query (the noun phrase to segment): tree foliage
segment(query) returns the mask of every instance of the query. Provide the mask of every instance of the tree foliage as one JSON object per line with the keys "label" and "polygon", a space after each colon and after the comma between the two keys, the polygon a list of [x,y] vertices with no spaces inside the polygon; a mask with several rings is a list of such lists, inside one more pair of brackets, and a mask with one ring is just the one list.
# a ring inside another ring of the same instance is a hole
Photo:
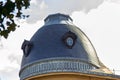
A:
{"label": "tree foliage", "polygon": [[19,26],[17,23],[16,25],[15,18],[21,18],[19,19],[24,18],[22,19],[29,17],[29,15],[24,15],[22,12],[23,9],[25,9],[29,8],[30,4],[30,0],[8,0],[4,1],[0,1],[0,35],[4,37],[5,38],[7,38],[9,33],[12,31],[15,31],[17,26],[18,28]]}

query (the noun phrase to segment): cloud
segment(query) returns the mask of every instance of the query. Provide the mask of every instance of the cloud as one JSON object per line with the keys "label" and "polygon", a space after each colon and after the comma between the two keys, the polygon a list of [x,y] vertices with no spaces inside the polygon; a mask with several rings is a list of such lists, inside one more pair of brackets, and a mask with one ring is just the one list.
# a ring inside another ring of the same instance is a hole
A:
{"label": "cloud", "polygon": [[0,57],[1,55],[0,60],[0,78],[1,78],[0,80],[19,80],[19,74],[20,66],[22,58],[23,52],[21,49],[21,46],[24,40],[25,39],[29,40],[36,31],[43,25],[43,21],[40,21],[34,24],[31,24],[23,23],[20,28],[17,29],[14,33],[10,33],[10,37],[9,35],[8,39],[5,39],[1,37],[1,41],[0,41],[3,45],[2,49],[1,47],[0,50]]}
{"label": "cloud", "polygon": [[10,63],[16,64],[16,65],[20,66],[21,62],[21,56],[19,55],[12,54],[8,56],[8,61],[9,59]]}
{"label": "cloud", "polygon": [[19,78],[18,74],[20,66],[20,58],[22,57],[17,54],[15,56],[15,53],[11,53],[12,51],[7,48],[8,49],[2,48],[0,51],[0,57],[1,55],[0,62],[0,80],[15,80],[13,79],[18,80],[19,80]]}
{"label": "cloud", "polygon": [[31,23],[35,23],[35,22],[44,18],[49,14],[58,13],[72,14],[72,12],[77,11],[85,11],[83,12],[88,13],[91,9],[95,9],[96,8],[101,4],[102,4],[104,0],[34,0],[36,1],[32,1],[30,7],[30,9],[25,11],[24,13],[27,14],[31,15],[30,16],[27,20],[27,22]]}
{"label": "cloud", "polygon": [[3,47],[3,45],[2,40],[0,35],[0,49],[4,48]]}
{"label": "cloud", "polygon": [[[120,24],[120,5],[118,4],[113,3],[113,2],[106,1],[101,5],[100,5],[98,9],[95,9],[89,12],[89,14],[86,14],[82,12],[78,11],[74,12],[72,15],[73,20],[76,25],[77,26],[85,32],[90,39],[94,46],[97,52],[98,56],[103,63],[105,63],[106,66],[112,70],[112,69],[119,70],[120,70],[119,64],[120,58],[119,59],[120,53],[119,55],[120,51],[119,48],[120,42],[120,38],[119,33],[120,35],[120,28],[119,30]],[[115,71],[117,72],[115,73],[120,75],[120,71]],[[112,60],[110,63],[111,58]],[[113,58],[115,59],[112,59]]]}
{"label": "cloud", "polygon": [[19,76],[15,74],[18,74],[19,70],[19,69],[11,67],[5,67],[5,69],[0,70],[0,80],[19,80]]}
{"label": "cloud", "polygon": [[107,0],[107,1],[120,4],[120,0]]}

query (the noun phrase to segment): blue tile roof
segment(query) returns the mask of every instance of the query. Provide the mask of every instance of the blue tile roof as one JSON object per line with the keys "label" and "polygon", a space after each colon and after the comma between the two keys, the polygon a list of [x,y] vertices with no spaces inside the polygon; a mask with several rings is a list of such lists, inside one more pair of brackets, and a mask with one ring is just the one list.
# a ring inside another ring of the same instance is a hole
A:
{"label": "blue tile roof", "polygon": [[[99,61],[99,60],[95,50],[93,46],[88,38],[84,33],[83,31],[82,31],[72,23],[72,19],[67,15],[61,14],[53,14],[55,15],[50,15],[45,19],[45,23],[33,36],[30,40],[31,41],[25,41],[22,46],[24,53],[21,66],[20,75],[21,76],[25,78],[25,75],[29,76],[33,74],[27,73],[31,71],[28,70],[29,68],[32,64],[36,64],[36,62],[40,64],[39,67],[41,64],[41,60],[43,65],[44,61],[49,60],[47,61],[48,65],[45,63],[48,67],[52,61],[54,63],[54,61],[59,60],[60,63],[54,65],[59,65],[61,64],[61,60],[62,61],[64,62],[62,64],[63,68],[58,68],[63,70],[64,66],[65,67],[64,71],[70,71],[66,66],[67,64],[74,64],[78,65],[82,63],[84,63],[90,65],[86,67],[93,67],[89,69],[92,69],[99,68],[104,65]],[[63,42],[63,38],[64,36],[67,37],[76,37],[74,41],[74,45],[71,47],[66,46],[65,42]],[[79,69],[80,67],[74,69],[74,71],[72,67],[71,68],[74,72],[79,71],[79,73],[82,69]],[[50,67],[50,71],[48,70],[47,70],[48,72],[53,71]],[[72,63],[68,61],[72,59],[73,60]],[[70,63],[66,63],[66,59],[68,62]],[[83,64],[81,67],[85,67]],[[88,70],[87,68],[85,68],[83,69]],[[51,62],[49,63],[48,63],[49,61],[50,60]],[[58,67],[56,66],[55,70]],[[80,61],[77,63],[75,62]],[[67,67],[69,68],[71,66]],[[37,73],[36,73],[34,74],[39,74]],[[68,33],[71,32],[70,34]],[[49,19],[50,17],[50,21]],[[59,71],[61,71],[60,69]],[[67,33],[69,34],[66,34]]]}

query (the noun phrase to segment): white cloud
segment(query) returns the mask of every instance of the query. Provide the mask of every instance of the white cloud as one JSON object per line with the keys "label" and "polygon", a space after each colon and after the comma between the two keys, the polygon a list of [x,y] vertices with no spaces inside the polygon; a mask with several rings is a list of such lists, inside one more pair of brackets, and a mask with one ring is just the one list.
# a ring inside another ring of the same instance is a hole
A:
{"label": "white cloud", "polygon": [[19,73],[21,61],[23,52],[22,53],[21,47],[22,43],[24,40],[25,39],[30,40],[30,39],[35,32],[43,25],[43,21],[39,21],[39,22],[34,23],[36,24],[27,24],[26,22],[22,23],[24,22],[21,23],[21,27],[16,30],[15,32],[11,33],[10,34],[8,38],[9,39],[3,39],[2,37],[1,41],[3,45],[3,46],[0,50],[0,57],[1,55],[0,60],[0,78],[3,80],[19,80]]}
{"label": "white cloud", "polygon": [[46,16],[45,15],[49,12],[48,11],[47,7],[48,9],[47,5],[44,0],[36,0],[36,3],[31,3],[30,7],[31,8],[27,10],[26,9],[24,13],[30,15],[30,16],[27,20],[27,21],[30,25],[31,22],[31,24],[35,23],[39,20],[40,20],[44,19],[42,18]]}
{"label": "white cloud", "polygon": [[13,54],[11,55],[10,56],[9,54],[8,59],[10,62],[11,63],[19,67],[21,63],[21,57],[20,56],[22,55],[15,54],[17,55]]}
{"label": "white cloud", "polygon": [[57,13],[61,13],[70,14],[75,11],[85,11],[83,12],[88,13],[91,9],[95,9],[96,8],[101,4],[102,4],[104,0],[36,0],[33,2],[31,2],[30,9],[26,11],[25,12],[25,13],[30,15],[30,16],[27,20],[27,22],[31,23],[35,23],[35,22],[44,18],[49,14]]}
{"label": "white cloud", "polygon": [[5,69],[1,70],[0,71],[0,80],[19,80],[18,74],[20,73],[18,73],[19,69],[17,68],[9,67],[5,67]]}
{"label": "white cloud", "polygon": [[[120,6],[119,4],[115,4],[110,2],[106,2],[106,1],[101,5],[100,5],[98,9],[94,9],[92,10],[87,14],[86,14],[82,12],[74,12],[72,15],[73,20],[74,18],[74,23],[82,29],[88,36],[92,42],[95,47],[96,51],[97,51],[98,55],[104,64],[111,69],[115,69],[120,70],[119,64],[120,58],[119,60],[120,53],[119,55],[120,51],[119,52],[120,38],[119,36],[120,32],[120,27],[119,29],[120,25]],[[120,72],[119,73],[120,75]]]}
{"label": "white cloud", "polygon": [[[4,47],[4,48],[0,50],[0,57],[1,55],[0,60],[0,79],[3,80],[15,80],[13,79],[19,80],[18,77],[19,79],[18,74],[20,66],[20,63],[18,65],[18,61],[19,59],[19,63],[21,60],[21,56],[16,53],[15,54],[10,53],[15,51],[11,51],[10,49]],[[13,62],[10,58],[11,55],[12,57],[12,54],[14,58],[15,57],[13,60]],[[16,54],[16,58],[14,55]]]}
{"label": "white cloud", "polygon": [[107,0],[107,1],[115,3],[120,4],[120,0]]}
{"label": "white cloud", "polygon": [[1,35],[0,38],[0,49],[4,48],[3,47],[3,45],[1,39]]}

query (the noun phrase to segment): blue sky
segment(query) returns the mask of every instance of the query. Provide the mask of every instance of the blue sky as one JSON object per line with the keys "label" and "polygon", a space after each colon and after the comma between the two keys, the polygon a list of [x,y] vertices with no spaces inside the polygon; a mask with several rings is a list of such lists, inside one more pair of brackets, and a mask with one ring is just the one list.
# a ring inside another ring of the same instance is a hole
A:
{"label": "blue sky", "polygon": [[[21,24],[21,27],[19,28],[14,32],[12,32],[7,40],[3,38],[1,38],[0,43],[1,47],[0,45],[0,74],[1,80],[19,80],[19,76],[18,75],[20,67],[21,60],[22,58],[22,54],[21,45],[24,40],[25,39],[29,40],[32,36],[44,23],[44,18],[49,15],[47,14],[62,13],[69,14],[72,18],[73,19],[73,23],[79,27],[90,39],[95,48],[98,55],[100,59],[107,67],[111,69],[120,70],[119,62],[120,60],[119,55],[120,57],[120,35],[119,37],[120,31],[120,0],[58,0],[31,0],[31,8],[23,13],[29,13],[31,17],[25,20],[17,20],[18,23]],[[119,74],[120,74],[119,70],[114,73]]]}

